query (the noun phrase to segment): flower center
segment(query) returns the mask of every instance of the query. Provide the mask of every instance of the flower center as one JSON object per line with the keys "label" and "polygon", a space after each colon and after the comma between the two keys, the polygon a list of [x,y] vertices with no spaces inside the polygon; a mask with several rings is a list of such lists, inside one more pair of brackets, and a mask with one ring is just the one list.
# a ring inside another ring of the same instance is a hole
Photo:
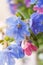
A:
{"label": "flower center", "polygon": [[23,26],[20,24],[17,25],[19,29]]}

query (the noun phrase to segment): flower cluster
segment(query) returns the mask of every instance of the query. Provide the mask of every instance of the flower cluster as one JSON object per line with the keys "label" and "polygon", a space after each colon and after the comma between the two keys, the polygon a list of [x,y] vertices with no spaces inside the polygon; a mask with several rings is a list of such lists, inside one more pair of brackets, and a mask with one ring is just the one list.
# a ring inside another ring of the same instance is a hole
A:
{"label": "flower cluster", "polygon": [[[9,4],[9,8],[12,14],[13,13],[13,14],[19,14],[21,17],[23,16],[24,18],[29,18],[29,7],[31,11],[31,5],[35,4],[37,0],[17,0],[15,1],[15,0],[7,0],[8,4]],[[28,11],[26,10],[28,8]],[[19,14],[19,13],[21,13]],[[20,15],[20,14],[22,14]],[[22,15],[22,16],[21,16]]]}
{"label": "flower cluster", "polygon": [[38,11],[36,12],[43,14],[43,0],[38,0],[36,4],[33,9],[35,10],[33,11]]}
{"label": "flower cluster", "polygon": [[33,13],[31,17],[30,25],[31,29],[34,33],[35,34],[39,34],[37,33],[43,32],[43,14]]}
{"label": "flower cluster", "polygon": [[37,33],[43,32],[43,0],[38,0],[36,4],[36,5],[32,8],[36,11],[38,12],[32,14],[31,17],[31,19],[30,22],[31,20],[30,25],[31,29],[34,33],[35,34],[39,34]]}
{"label": "flower cluster", "polygon": [[[29,20],[29,22],[27,22],[28,20],[25,22],[25,19],[24,21],[19,17],[18,17],[15,15],[12,16],[6,19],[6,23],[7,25],[6,30],[6,34],[4,35],[8,36],[7,42],[5,45],[8,43],[9,39],[8,41],[9,38],[13,38],[13,42],[15,39],[15,43],[10,45],[8,45],[10,46],[6,45],[9,46],[2,51],[0,51],[0,65],[5,65],[6,62],[7,64],[8,65],[13,65],[16,63],[14,62],[16,57],[16,59],[22,58],[26,55],[25,54],[29,56],[30,55],[31,55],[33,51],[37,51],[38,47],[37,49],[38,46],[37,40],[38,42],[38,40],[36,36],[38,36],[39,33],[42,33],[42,39],[43,37],[43,0],[23,0],[22,4],[21,3],[22,0],[17,4],[14,3],[13,0],[7,0],[8,3],[11,11],[13,14],[17,11],[19,10],[17,10],[18,6],[20,6],[20,11],[21,9],[23,14],[24,12],[26,16]],[[37,43],[37,45],[36,43],[37,47],[36,48],[35,44],[31,43],[33,42],[33,40]],[[36,12],[32,13],[34,12],[30,10],[32,9]],[[32,37],[32,42],[29,41],[29,39],[30,41]],[[21,8],[23,7],[19,5],[22,5],[25,7]],[[29,6],[32,4],[32,7]],[[23,46],[22,48],[22,44],[23,42]],[[35,6],[33,6],[34,3]],[[31,33],[30,31],[31,29]],[[24,40],[25,38],[25,42]]]}

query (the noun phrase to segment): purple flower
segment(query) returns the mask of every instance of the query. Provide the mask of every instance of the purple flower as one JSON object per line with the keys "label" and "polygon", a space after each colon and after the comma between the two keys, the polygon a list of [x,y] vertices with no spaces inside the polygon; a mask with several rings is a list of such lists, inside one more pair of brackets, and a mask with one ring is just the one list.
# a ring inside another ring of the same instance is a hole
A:
{"label": "purple flower", "polygon": [[30,5],[35,3],[37,1],[35,0],[24,0],[24,2],[26,6],[26,7],[30,7]]}
{"label": "purple flower", "polygon": [[12,14],[15,14],[17,11],[19,5],[13,2],[13,0],[7,0],[8,4],[9,4],[9,8]]}
{"label": "purple flower", "polygon": [[30,19],[30,26],[31,30],[35,33],[33,34],[39,34],[37,33],[43,32],[43,14],[33,13]]}
{"label": "purple flower", "polygon": [[9,8],[11,12],[11,13],[15,14],[17,11],[18,5],[16,4],[9,4]]}

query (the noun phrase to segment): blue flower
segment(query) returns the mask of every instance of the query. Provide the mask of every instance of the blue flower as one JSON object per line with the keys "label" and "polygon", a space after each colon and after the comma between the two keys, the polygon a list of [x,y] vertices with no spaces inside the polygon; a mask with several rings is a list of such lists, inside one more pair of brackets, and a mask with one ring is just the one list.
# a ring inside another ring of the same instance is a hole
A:
{"label": "blue flower", "polygon": [[31,0],[31,2],[29,3],[33,4],[38,0]]}
{"label": "blue flower", "polygon": [[43,0],[38,0],[37,3],[38,7],[39,7],[43,6]]}
{"label": "blue flower", "polygon": [[43,32],[43,14],[34,13],[34,15],[33,13],[30,19],[30,26],[31,30],[35,33],[33,34],[39,34],[37,33]]}
{"label": "blue flower", "polygon": [[6,20],[6,23],[8,26],[6,30],[6,35],[10,37],[12,37],[18,42],[23,40],[25,36],[25,35],[30,36],[29,29],[28,31],[29,28],[27,24],[21,20],[21,18],[14,16],[9,18]]}
{"label": "blue flower", "polygon": [[5,63],[8,65],[14,65],[15,63],[15,61],[11,53],[6,51],[1,51],[0,54],[0,65],[5,65]]}
{"label": "blue flower", "polygon": [[8,49],[12,51],[12,55],[16,58],[18,59],[19,58],[23,58],[24,56],[25,55],[23,50],[21,46],[16,44],[14,44],[10,45],[7,49]]}
{"label": "blue flower", "polygon": [[14,44],[11,45],[7,47],[7,48],[2,51],[0,51],[0,65],[5,65],[6,62],[7,64],[8,65],[14,65],[15,63],[15,58],[20,59],[18,58],[23,58],[25,54],[24,53],[23,48],[22,50],[21,46]]}

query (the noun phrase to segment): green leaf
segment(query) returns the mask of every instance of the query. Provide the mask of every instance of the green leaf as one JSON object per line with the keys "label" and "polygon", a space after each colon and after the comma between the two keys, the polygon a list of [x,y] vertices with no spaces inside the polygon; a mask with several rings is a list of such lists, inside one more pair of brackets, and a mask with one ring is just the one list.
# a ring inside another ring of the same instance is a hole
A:
{"label": "green leaf", "polygon": [[39,48],[39,45],[37,36],[30,30],[30,38],[35,45]]}
{"label": "green leaf", "polygon": [[10,39],[7,35],[4,39],[4,40],[9,41]]}
{"label": "green leaf", "polygon": [[4,40],[0,40],[0,43],[4,42],[2,41]]}
{"label": "green leaf", "polygon": [[43,32],[38,34],[37,35],[39,45],[43,45]]}

